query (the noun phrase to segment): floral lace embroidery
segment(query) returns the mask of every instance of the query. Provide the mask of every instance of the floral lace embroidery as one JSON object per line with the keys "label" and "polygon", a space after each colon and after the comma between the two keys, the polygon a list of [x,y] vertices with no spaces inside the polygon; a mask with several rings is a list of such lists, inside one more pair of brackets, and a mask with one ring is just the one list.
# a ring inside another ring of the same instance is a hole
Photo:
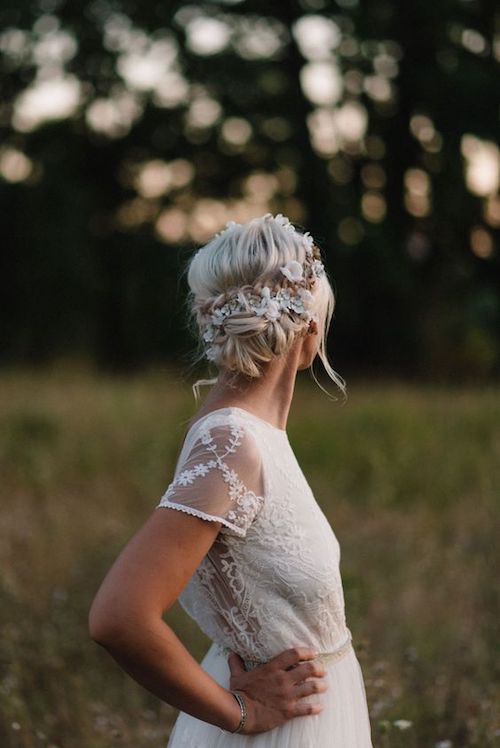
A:
{"label": "floral lace embroidery", "polygon": [[[230,454],[235,453],[241,444],[244,431],[238,423],[231,423],[230,428],[230,436],[223,449],[223,454],[218,453],[216,444],[209,427],[203,425],[200,430],[200,440],[207,450],[213,454],[213,458],[182,471],[169,485],[158,506],[163,507],[167,506],[213,521],[219,521],[228,528],[243,536],[262,504],[264,498],[256,495],[254,491],[248,489],[240,479],[236,471],[230,468],[224,460]],[[218,468],[221,472],[224,480],[228,485],[228,494],[231,501],[236,505],[237,509],[230,509],[224,517],[209,514],[185,505],[170,501],[170,497],[174,494],[177,486],[186,486],[194,483],[197,478],[206,476],[213,468]]]}
{"label": "floral lace embroidery", "polygon": [[[248,659],[266,660],[291,645],[308,644],[322,651],[332,651],[345,639],[347,631],[339,566],[339,544],[325,516],[321,511],[289,445],[275,432],[250,417],[227,415],[212,416],[199,425],[196,436],[199,452],[194,451],[188,469],[181,470],[173,484],[179,486],[179,498],[172,497],[173,485],[166,493],[174,501],[183,501],[183,492],[190,494],[196,508],[179,504],[176,508],[210,519],[219,518],[198,512],[196,500],[204,493],[190,488],[191,482],[219,479],[220,485],[213,495],[220,498],[226,486],[223,528],[179,597],[179,602],[209,638]],[[243,463],[237,463],[240,455],[232,456],[241,447],[243,434],[252,438],[262,459],[262,475],[265,479],[265,501],[247,488],[256,472],[245,461],[246,453],[242,451]],[[163,506],[175,506],[167,499]]]}

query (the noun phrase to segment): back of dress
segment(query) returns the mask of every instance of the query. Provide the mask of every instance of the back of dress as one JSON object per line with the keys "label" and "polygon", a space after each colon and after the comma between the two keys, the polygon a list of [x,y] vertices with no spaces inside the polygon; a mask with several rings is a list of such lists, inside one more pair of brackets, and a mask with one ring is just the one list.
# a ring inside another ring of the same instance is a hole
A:
{"label": "back of dress", "polygon": [[333,651],[351,636],[345,621],[343,592],[339,569],[340,549],[333,531],[319,507],[296,459],[285,431],[240,408],[228,407],[213,411],[192,424],[179,457],[174,478],[158,505],[184,511],[210,521],[220,521],[221,529],[212,547],[181,595],[180,602],[207,635],[222,648],[234,650],[247,662],[264,662],[290,646],[305,645],[326,652]]}
{"label": "back of dress", "polygon": [[298,717],[268,732],[250,736],[233,735],[184,713],[179,714],[167,748],[231,748],[236,745],[258,748],[372,748],[364,683],[345,620],[343,592],[339,568],[340,548],[333,531],[317,503],[292,450],[286,432],[238,406],[217,409],[196,421],[188,432],[176,466],[175,475],[158,506],[187,512],[206,520],[222,523],[218,536],[178,600],[213,642],[201,665],[221,686],[229,687],[228,651],[238,652],[248,670],[295,645],[315,647],[326,668],[327,692],[304,698],[325,704],[320,715]]}

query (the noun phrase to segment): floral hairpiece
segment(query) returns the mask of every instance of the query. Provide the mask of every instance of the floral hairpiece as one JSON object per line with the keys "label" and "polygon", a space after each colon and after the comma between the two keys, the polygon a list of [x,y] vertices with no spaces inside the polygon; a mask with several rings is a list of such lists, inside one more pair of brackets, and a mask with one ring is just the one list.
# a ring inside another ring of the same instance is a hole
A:
{"label": "floral hairpiece", "polygon": [[[288,261],[284,266],[280,266],[281,280],[272,288],[265,284],[259,290],[254,286],[234,287],[200,309],[200,321],[205,329],[202,336],[204,341],[209,344],[206,349],[205,354],[208,359],[213,361],[216,357],[216,350],[213,345],[218,335],[223,329],[226,321],[244,313],[251,313],[272,323],[279,319],[282,313],[292,313],[308,323],[313,319],[318,321],[317,315],[311,311],[313,300],[311,289],[315,286],[316,278],[323,276],[325,271],[320,254],[309,231],[303,234],[297,231],[286,216],[278,214],[274,217],[269,213],[258,220],[275,222],[285,230],[295,234],[305,245],[306,257],[303,265],[295,260]],[[223,231],[219,232],[216,237],[241,225],[230,220]]]}

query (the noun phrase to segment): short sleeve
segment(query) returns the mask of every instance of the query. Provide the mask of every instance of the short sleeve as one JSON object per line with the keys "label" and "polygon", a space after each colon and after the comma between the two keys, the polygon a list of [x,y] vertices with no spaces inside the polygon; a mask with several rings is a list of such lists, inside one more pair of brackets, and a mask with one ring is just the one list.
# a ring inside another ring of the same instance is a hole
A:
{"label": "short sleeve", "polygon": [[205,419],[198,425],[194,424],[195,432],[188,443],[189,433],[186,440],[187,449],[181,451],[174,478],[163,495],[157,508],[169,508],[176,509],[209,521],[217,521],[223,524],[220,531],[243,538],[264,503],[263,473],[261,454],[257,441],[247,426],[234,417],[227,416],[222,420]]}

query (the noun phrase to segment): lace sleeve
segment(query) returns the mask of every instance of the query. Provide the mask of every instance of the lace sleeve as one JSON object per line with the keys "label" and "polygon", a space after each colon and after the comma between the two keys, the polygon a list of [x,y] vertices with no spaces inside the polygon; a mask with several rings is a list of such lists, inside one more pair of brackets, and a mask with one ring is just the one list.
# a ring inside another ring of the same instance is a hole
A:
{"label": "lace sleeve", "polygon": [[217,521],[222,523],[221,531],[243,537],[264,502],[263,489],[262,461],[258,445],[253,435],[241,424],[235,420],[207,425],[201,424],[187,453],[177,465],[175,476],[156,507],[177,509],[209,521]]}

